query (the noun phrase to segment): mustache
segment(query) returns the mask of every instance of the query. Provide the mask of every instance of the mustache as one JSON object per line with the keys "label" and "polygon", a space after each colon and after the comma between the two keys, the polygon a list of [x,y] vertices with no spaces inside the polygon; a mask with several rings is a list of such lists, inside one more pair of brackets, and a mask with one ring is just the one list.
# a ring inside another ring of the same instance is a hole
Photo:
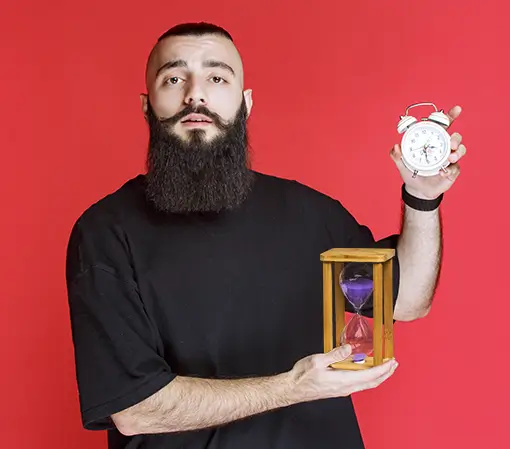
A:
{"label": "mustache", "polygon": [[172,126],[179,122],[186,116],[193,113],[201,114],[207,117],[220,129],[225,130],[228,128],[228,124],[224,122],[222,118],[218,114],[211,111],[206,107],[202,105],[196,106],[188,105],[182,110],[173,116],[163,119],[159,120],[161,124],[168,126]]}

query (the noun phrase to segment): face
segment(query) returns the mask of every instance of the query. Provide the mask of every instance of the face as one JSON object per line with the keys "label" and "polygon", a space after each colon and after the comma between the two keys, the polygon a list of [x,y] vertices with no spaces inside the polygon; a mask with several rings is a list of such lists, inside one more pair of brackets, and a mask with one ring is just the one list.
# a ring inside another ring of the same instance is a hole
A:
{"label": "face", "polygon": [[150,136],[147,163],[146,190],[147,198],[160,212],[185,214],[211,212],[215,213],[235,208],[244,202],[250,192],[254,178],[249,166],[246,120],[251,109],[251,91],[243,91],[242,63],[232,42],[222,37],[212,36],[201,37],[169,37],[158,44],[150,57],[147,72],[148,95],[142,95],[143,111],[149,126]]}
{"label": "face", "polygon": [[[170,130],[184,141],[189,140],[193,133],[199,132],[205,141],[210,141],[221,133],[220,120],[224,125],[234,120],[244,97],[248,115],[250,114],[252,103],[250,90],[243,91],[243,70],[241,58],[232,42],[222,36],[208,35],[204,36],[174,36],[163,40],[156,46],[149,59],[146,76],[148,95],[142,95],[142,107],[146,116],[149,101],[155,115],[162,120],[172,118],[174,122]],[[205,111],[210,111],[216,120],[205,114],[192,113],[197,107]]]}

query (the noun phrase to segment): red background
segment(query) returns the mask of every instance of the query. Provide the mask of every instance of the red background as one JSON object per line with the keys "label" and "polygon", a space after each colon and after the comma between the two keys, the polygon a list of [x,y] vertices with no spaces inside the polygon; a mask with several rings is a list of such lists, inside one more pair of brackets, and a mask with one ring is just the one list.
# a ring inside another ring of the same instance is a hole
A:
{"label": "red background", "polygon": [[354,396],[367,449],[490,448],[508,447],[504,434],[508,420],[507,402],[508,306],[508,278],[508,164],[509,36],[506,2],[426,1],[349,2],[334,0],[307,2],[256,1],[132,2],[110,1],[69,2],[3,1],[0,9],[1,87],[0,125],[2,218],[0,222],[2,309],[0,316],[1,369],[0,374],[0,447],[7,449],[105,448],[105,434],[83,431],[80,422],[64,277],[65,250],[71,225],[85,208],[143,169],[147,136],[139,105],[146,56],[158,35],[179,21],[208,20],[224,26],[233,33],[245,62],[247,87],[253,88],[254,108],[250,124],[255,168],[268,173],[295,178],[341,200],[362,223],[370,224],[377,238],[398,230],[400,216],[399,175],[389,157],[390,146],[400,139],[396,132],[397,119],[411,102],[432,101],[444,109],[458,103],[465,109],[454,129],[462,133],[469,152],[462,162],[462,174],[442,205],[446,248],[442,276],[432,313],[424,321],[396,324],[396,355],[401,364],[394,377],[378,389]]}

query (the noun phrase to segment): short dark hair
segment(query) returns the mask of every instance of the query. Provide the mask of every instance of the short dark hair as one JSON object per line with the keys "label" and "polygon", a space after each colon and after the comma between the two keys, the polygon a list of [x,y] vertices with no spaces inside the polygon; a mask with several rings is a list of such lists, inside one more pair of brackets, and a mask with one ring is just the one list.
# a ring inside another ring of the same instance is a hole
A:
{"label": "short dark hair", "polygon": [[228,32],[223,28],[219,26],[209,23],[203,22],[196,22],[194,23],[185,23],[179,24],[171,28],[164,33],[158,38],[158,42],[168,37],[173,36],[187,36],[185,35],[200,36],[210,34],[216,34],[221,35],[233,42],[233,39],[229,32]]}

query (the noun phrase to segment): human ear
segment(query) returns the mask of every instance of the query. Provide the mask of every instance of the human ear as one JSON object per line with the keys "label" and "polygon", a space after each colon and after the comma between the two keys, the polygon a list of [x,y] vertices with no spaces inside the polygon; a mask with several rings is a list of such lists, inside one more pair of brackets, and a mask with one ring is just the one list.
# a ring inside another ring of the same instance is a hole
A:
{"label": "human ear", "polygon": [[243,93],[246,106],[247,110],[247,117],[250,115],[253,104],[252,94],[252,90],[250,89],[248,89],[243,92]]}
{"label": "human ear", "polygon": [[144,116],[145,120],[147,120],[148,104],[148,95],[146,94],[140,94],[140,97],[142,112]]}

